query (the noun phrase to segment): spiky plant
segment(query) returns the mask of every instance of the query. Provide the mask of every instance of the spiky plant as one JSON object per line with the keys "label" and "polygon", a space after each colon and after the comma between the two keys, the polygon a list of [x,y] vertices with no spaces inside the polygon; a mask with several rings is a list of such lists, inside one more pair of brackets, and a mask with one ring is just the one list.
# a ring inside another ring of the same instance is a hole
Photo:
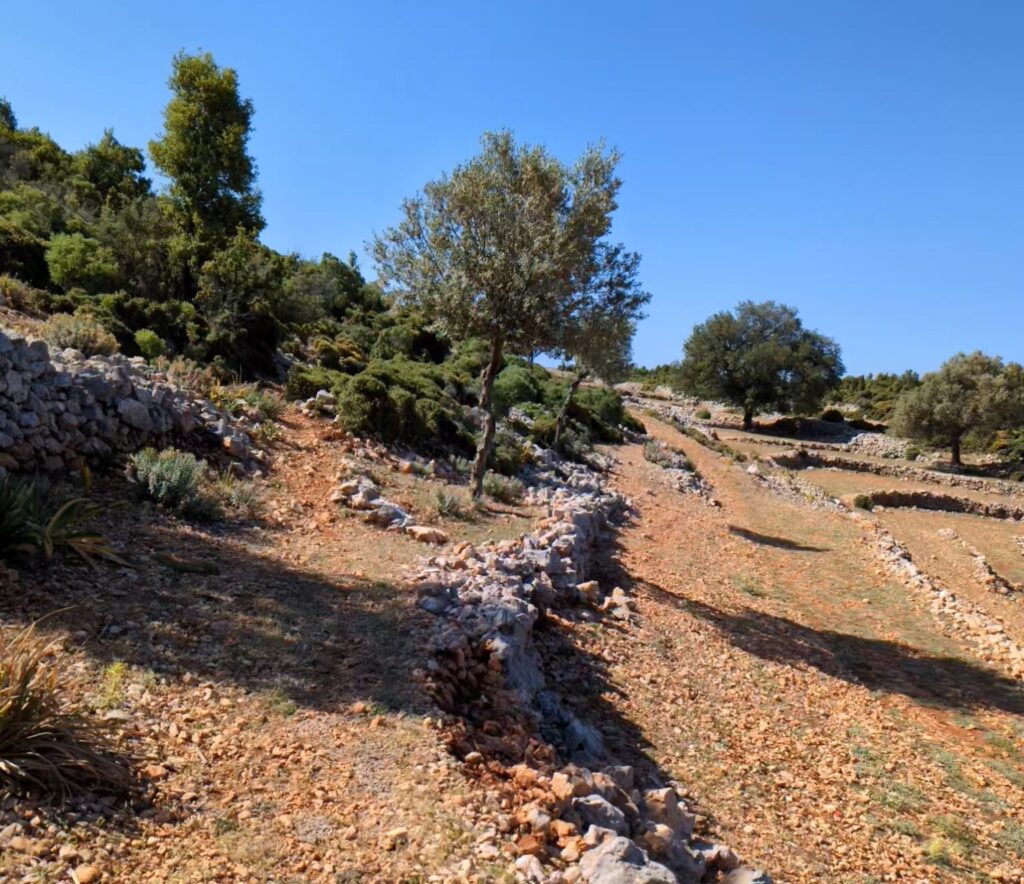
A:
{"label": "spiky plant", "polygon": [[80,793],[126,795],[132,787],[132,776],[124,760],[112,751],[103,727],[64,703],[60,672],[51,660],[55,644],[40,636],[33,626],[0,638],[0,787],[7,793],[41,795],[62,800]]}

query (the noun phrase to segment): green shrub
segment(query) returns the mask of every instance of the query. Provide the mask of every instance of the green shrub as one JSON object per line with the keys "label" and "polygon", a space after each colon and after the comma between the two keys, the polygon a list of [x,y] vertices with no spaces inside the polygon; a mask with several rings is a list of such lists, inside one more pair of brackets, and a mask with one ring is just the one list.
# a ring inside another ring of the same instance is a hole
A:
{"label": "green shrub", "polygon": [[80,287],[93,294],[103,291],[109,291],[116,286],[118,275],[116,259],[112,251],[95,240],[78,233],[68,234],[55,234],[51,239],[45,257],[51,279],[63,288]]}
{"label": "green shrub", "polygon": [[285,396],[291,400],[304,400],[312,397],[321,390],[333,390],[340,380],[344,379],[344,375],[318,366],[307,366],[296,364],[291,367],[287,375],[285,385]]}
{"label": "green shrub", "polygon": [[845,423],[845,418],[842,412],[835,408],[830,408],[822,411],[820,418],[823,421],[831,423]]}
{"label": "green shrub", "polygon": [[710,420],[712,416],[711,412],[707,408],[699,410],[696,414],[696,417],[701,420]]}
{"label": "green shrub", "polygon": [[905,458],[909,460],[915,460],[921,456],[922,452],[919,446],[913,444],[906,446],[905,453]]}
{"label": "green shrub", "polygon": [[493,473],[489,473],[484,476],[483,490],[486,495],[499,502],[509,504],[515,504],[521,501],[525,492],[523,484],[517,479],[499,475]]}
{"label": "green shrub", "polygon": [[165,355],[166,351],[166,346],[163,340],[154,332],[148,329],[141,329],[134,334],[134,341],[138,349],[141,356],[148,360],[153,360]]}
{"label": "green shrub", "polygon": [[77,350],[87,356],[102,355],[110,355],[118,351],[117,341],[107,330],[94,319],[85,315],[55,314],[44,323],[40,330],[41,337],[54,348],[61,349],[71,348]]}
{"label": "green shrub", "polygon": [[496,434],[488,465],[497,472],[507,476],[515,476],[525,464],[526,455],[520,438],[516,435],[507,431],[499,430]]}
{"label": "green shrub", "polygon": [[204,497],[203,487],[208,477],[208,466],[190,453],[168,448],[158,452],[153,447],[147,447],[129,457],[128,477],[136,486],[141,496],[169,509],[178,510],[188,515],[207,517],[212,513],[209,499]]}
{"label": "green shrub", "polygon": [[435,498],[435,507],[437,514],[443,518],[462,519],[467,518],[468,513],[465,505],[462,499],[457,495],[441,491],[437,491]]}
{"label": "green shrub", "polygon": [[0,641],[0,784],[6,794],[42,795],[64,799],[73,795],[92,793],[125,795],[132,786],[131,773],[123,761],[110,750],[105,730],[66,704],[63,677],[54,664],[56,643],[45,641],[30,627]]}
{"label": "green shrub", "polygon": [[496,376],[492,389],[492,400],[495,413],[499,415],[506,415],[510,408],[528,402],[538,402],[541,397],[541,387],[525,365],[509,364]]}
{"label": "green shrub", "polygon": [[874,506],[874,502],[870,496],[866,494],[857,494],[853,500],[853,505],[857,508],[869,511],[873,510]]}

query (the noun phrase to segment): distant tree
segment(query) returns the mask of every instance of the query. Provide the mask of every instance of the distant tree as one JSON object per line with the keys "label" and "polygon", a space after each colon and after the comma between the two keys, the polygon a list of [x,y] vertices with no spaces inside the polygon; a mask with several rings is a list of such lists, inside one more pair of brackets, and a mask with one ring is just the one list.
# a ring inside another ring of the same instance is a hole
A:
{"label": "distant tree", "polygon": [[625,251],[622,245],[600,247],[597,267],[574,305],[571,314],[560,323],[562,339],[557,352],[569,362],[573,375],[556,419],[554,446],[557,451],[574,394],[582,382],[592,375],[608,383],[615,383],[628,373],[631,363],[633,338],[637,322],[643,318],[643,309],[652,296],[641,289],[637,278],[640,259],[639,254]]}
{"label": "distant tree", "polygon": [[17,119],[10,102],[4,97],[0,99],[0,129],[5,129],[13,132],[18,130]]}
{"label": "distant tree", "polygon": [[766,409],[802,413],[816,410],[824,396],[839,383],[844,371],[838,344],[830,338],[804,328],[795,309],[772,301],[757,303],[746,301],[738,306],[735,313],[727,311],[716,314],[694,328],[685,344],[681,372],[682,385],[690,395],[723,401],[743,409],[744,429],[751,429],[754,415]]}
{"label": "distant tree", "polygon": [[999,358],[975,352],[970,354],[957,354],[942,365],[938,371],[925,375],[920,385],[901,396],[894,411],[893,428],[895,432],[913,438],[950,446],[952,464],[961,465],[961,443],[966,433],[986,434],[1001,429],[1012,429],[1024,423],[1024,369],[1015,363],[1006,364]]}
{"label": "distant tree", "polygon": [[51,279],[65,289],[77,287],[94,294],[116,288],[118,277],[118,269],[113,252],[92,238],[86,237],[79,233],[69,234],[56,234],[51,239],[45,257]]}
{"label": "distant tree", "polygon": [[490,396],[506,347],[520,353],[558,349],[562,340],[560,325],[572,311],[568,305],[589,283],[599,264],[599,244],[609,230],[620,180],[614,174],[619,154],[590,147],[571,168],[561,163],[540,146],[517,145],[510,132],[485,133],[480,154],[448,175],[427,184],[423,192],[403,203],[403,221],[374,240],[373,251],[384,283],[396,290],[400,299],[421,307],[441,331],[456,341],[479,336],[487,341],[489,356],[481,377],[479,401],[485,420],[471,474],[472,495],[479,498],[496,427]]}
{"label": "distant tree", "polygon": [[191,56],[181,51],[173,60],[169,86],[174,95],[164,109],[164,133],[148,146],[153,163],[171,180],[170,193],[182,228],[193,241],[196,249],[196,260],[200,263],[233,238],[238,227],[255,235],[265,226],[260,212],[261,196],[255,185],[256,167],[247,150],[254,108],[251,100],[240,98],[236,73],[232,68],[219,68],[210,52]]}
{"label": "distant tree", "polygon": [[144,177],[145,165],[142,151],[122,144],[115,138],[111,129],[106,129],[99,143],[91,145],[74,155],[75,171],[95,188],[101,204],[119,208],[131,201],[149,193],[151,181]]}

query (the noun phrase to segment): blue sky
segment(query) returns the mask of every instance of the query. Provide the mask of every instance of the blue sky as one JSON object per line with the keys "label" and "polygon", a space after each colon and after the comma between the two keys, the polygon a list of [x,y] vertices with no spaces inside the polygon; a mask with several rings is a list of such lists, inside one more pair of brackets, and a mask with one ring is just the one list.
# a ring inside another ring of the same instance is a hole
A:
{"label": "blue sky", "polygon": [[601,136],[621,150],[624,183],[613,235],[643,255],[642,280],[655,297],[634,345],[637,361],[648,365],[675,359],[692,324],[741,300],[774,298],[798,307],[807,324],[839,339],[850,372],[933,368],[956,350],[982,349],[1024,362],[1024,2],[926,0],[763,0],[759,2],[397,2],[352,3],[180,2],[169,3],[55,2],[5,4],[0,31],[0,92],[11,100],[22,125],[39,125],[70,150],[96,140],[107,125],[125,142],[141,146],[159,132],[171,56],[179,49],[209,49],[222,65],[235,67],[256,111],[252,150],[258,161],[269,245],[310,255],[355,249],[370,270],[363,243],[395,219],[401,198],[475,151],[481,131],[504,126],[569,160]]}

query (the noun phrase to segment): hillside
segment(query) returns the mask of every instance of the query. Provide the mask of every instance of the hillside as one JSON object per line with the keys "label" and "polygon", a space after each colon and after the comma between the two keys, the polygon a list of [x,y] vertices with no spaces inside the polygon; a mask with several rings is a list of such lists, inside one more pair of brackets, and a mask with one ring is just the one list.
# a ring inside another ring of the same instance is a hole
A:
{"label": "hillside", "polygon": [[[109,725],[114,746],[128,755],[137,786],[129,805],[105,796],[74,797],[64,809],[29,798],[4,803],[3,873],[13,879],[149,880],[698,880],[756,881],[761,867],[776,881],[1020,879],[1024,852],[1024,759],[1020,756],[1024,625],[1018,609],[1024,571],[1016,520],[888,505],[855,512],[836,500],[874,491],[879,474],[841,468],[783,469],[764,458],[793,451],[782,439],[703,425],[686,406],[639,398],[632,407],[649,438],[601,448],[607,473],[537,462],[523,500],[441,515],[436,493],[464,494],[457,479],[425,474],[422,462],[338,430],[331,419],[290,408],[280,416],[252,515],[206,524],[137,502],[121,476],[101,470],[93,480],[99,500],[129,502],[102,515],[98,527],[128,564],[89,566],[67,557],[4,572],[3,619],[9,625],[39,624],[66,679],[66,697]],[[506,587],[487,610],[541,611],[534,628],[499,627],[508,655],[491,642],[479,669],[449,656],[451,630],[496,565]],[[346,483],[362,475],[435,537],[371,524],[347,503]],[[649,859],[597,857],[602,822],[625,812],[624,829]],[[563,507],[576,514],[607,511],[612,522],[584,530],[584,546],[558,547]],[[900,571],[879,545],[879,531],[906,547],[921,573]],[[981,483],[975,489],[942,488],[953,498],[1012,501],[1003,487]],[[525,585],[508,576],[548,542],[570,559],[539,557]],[[693,818],[656,809],[655,791],[673,786]],[[650,439],[686,454],[682,470],[650,460]],[[915,479],[885,475],[889,491],[922,487]],[[902,462],[859,456],[882,472]],[[942,594],[962,600],[962,612],[936,601]]]}

